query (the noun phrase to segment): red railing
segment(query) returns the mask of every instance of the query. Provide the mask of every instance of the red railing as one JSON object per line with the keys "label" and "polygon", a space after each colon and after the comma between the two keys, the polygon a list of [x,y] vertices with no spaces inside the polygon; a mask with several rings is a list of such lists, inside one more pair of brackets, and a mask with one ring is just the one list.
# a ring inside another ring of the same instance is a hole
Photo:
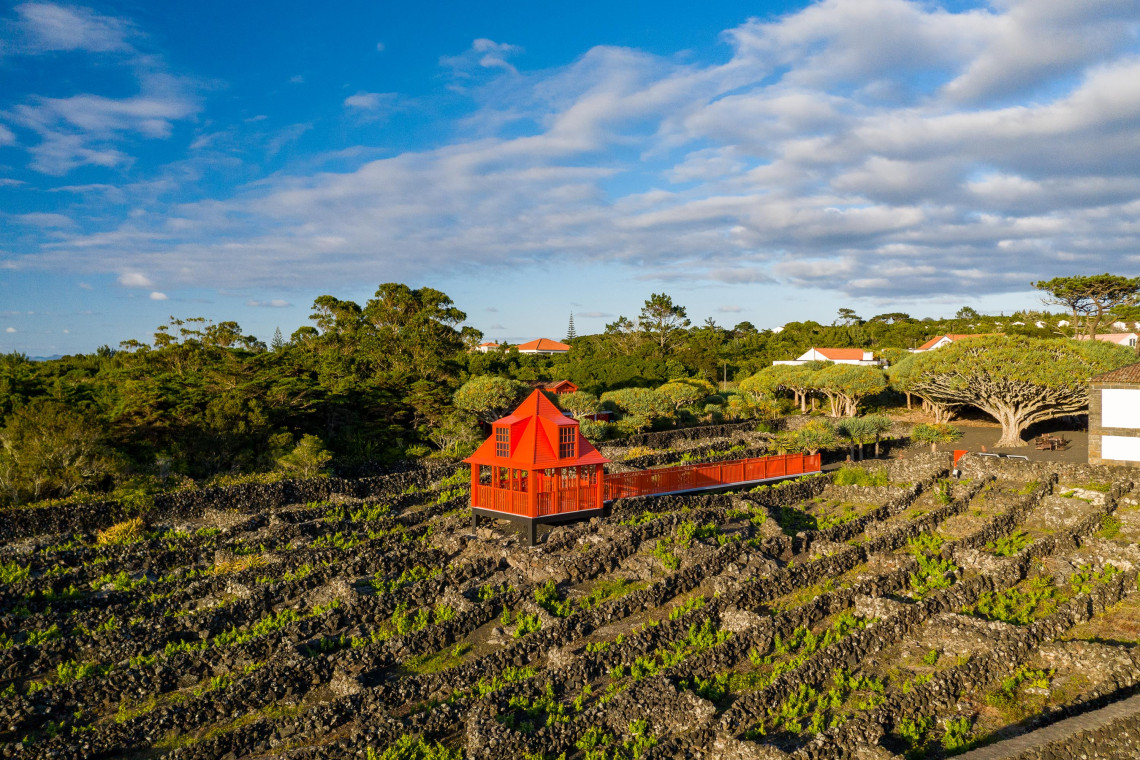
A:
{"label": "red railing", "polygon": [[527,517],[529,517],[528,493],[495,488],[488,485],[478,485],[477,498],[472,505],[480,508]]}
{"label": "red railing", "polygon": [[[821,455],[788,454],[772,456],[603,475],[603,500],[610,500],[713,488],[809,473],[820,472]],[[582,484],[558,488],[552,481],[546,484],[553,490],[542,490],[535,494],[535,513],[531,514],[529,507],[529,493],[498,488],[480,483],[473,495],[472,506],[518,516],[534,518],[599,508],[596,485]]]}
{"label": "red railing", "polygon": [[608,501],[617,499],[711,488],[821,471],[821,455],[787,454],[773,456],[657,469],[604,475],[604,499]]}
{"label": "red railing", "polygon": [[536,510],[539,517],[548,515],[565,513],[597,508],[597,485],[586,485],[548,492],[541,492],[536,495]]}

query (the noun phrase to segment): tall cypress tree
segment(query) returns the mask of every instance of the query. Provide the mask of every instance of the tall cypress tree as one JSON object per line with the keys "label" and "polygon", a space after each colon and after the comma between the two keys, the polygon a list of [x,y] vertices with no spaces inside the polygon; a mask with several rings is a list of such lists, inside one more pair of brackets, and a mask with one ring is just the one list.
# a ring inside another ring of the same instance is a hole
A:
{"label": "tall cypress tree", "polygon": [[279,327],[277,327],[274,334],[271,344],[272,351],[278,352],[284,348],[285,344],[282,334]]}
{"label": "tall cypress tree", "polygon": [[567,334],[566,335],[565,340],[569,340],[577,337],[574,322],[573,314],[571,311],[570,315]]}

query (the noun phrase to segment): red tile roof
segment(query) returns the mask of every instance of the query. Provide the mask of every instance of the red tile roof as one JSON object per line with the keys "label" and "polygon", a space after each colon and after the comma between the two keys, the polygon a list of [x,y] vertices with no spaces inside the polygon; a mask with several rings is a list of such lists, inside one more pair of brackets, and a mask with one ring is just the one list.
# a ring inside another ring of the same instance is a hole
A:
{"label": "red tile roof", "polygon": [[578,386],[569,380],[560,380],[556,381],[537,381],[529,383],[531,387],[546,390],[557,394],[572,393],[578,391]]}
{"label": "red tile roof", "polygon": [[933,337],[917,349],[921,351],[925,350],[929,350],[936,344],[944,338],[946,338],[953,342],[966,338],[979,337],[991,334],[946,334]]}
{"label": "red tile roof", "polygon": [[813,348],[817,353],[833,361],[846,360],[863,360],[865,351],[863,349],[853,348]]}
{"label": "red tile roof", "polygon": [[571,347],[569,345],[545,338],[542,338],[522,344],[517,347],[519,351],[569,351]]}
{"label": "red tile roof", "polygon": [[1093,377],[1090,382],[1097,383],[1135,383],[1140,384],[1140,363],[1130,365]]}

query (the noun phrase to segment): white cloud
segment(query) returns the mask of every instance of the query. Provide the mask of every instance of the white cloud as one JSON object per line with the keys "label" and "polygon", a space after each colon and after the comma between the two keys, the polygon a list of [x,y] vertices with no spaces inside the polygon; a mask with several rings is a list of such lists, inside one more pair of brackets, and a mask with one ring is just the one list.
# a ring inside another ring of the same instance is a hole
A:
{"label": "white cloud", "polygon": [[84,94],[61,98],[36,96],[12,109],[11,117],[15,122],[39,135],[42,141],[29,149],[33,157],[32,168],[45,173],[60,175],[84,164],[108,167],[129,163],[130,157],[115,144],[133,135],[149,139],[166,139],[172,134],[174,122],[191,117],[200,107],[196,99],[187,93],[182,82],[170,76],[157,74],[145,76],[140,94],[131,97],[115,99],[93,94]]}
{"label": "white cloud", "polygon": [[718,313],[739,313],[743,311],[743,307],[736,305],[724,305],[717,308]]}
{"label": "white cloud", "polygon": [[5,331],[7,333],[12,334],[17,332],[16,328],[11,327],[7,327]]}
{"label": "white cloud", "polygon": [[149,295],[149,299],[153,301],[163,301],[168,300],[167,294],[157,291],[152,291]]}
{"label": "white cloud", "polygon": [[14,215],[13,218],[21,224],[36,227],[49,228],[71,227],[75,222],[69,217],[63,214],[51,213],[33,212],[30,213]]}
{"label": "white cloud", "polygon": [[90,52],[111,52],[132,50],[126,39],[132,33],[130,24],[120,19],[100,15],[88,9],[74,6],[69,7],[48,3],[25,3],[15,7],[20,31],[24,36],[24,52],[68,51],[79,50]]}
{"label": "white cloud", "polygon": [[[962,13],[907,0],[823,0],[793,14],[747,22],[724,34],[732,53],[724,62],[706,63],[613,47],[596,47],[565,67],[520,73],[511,65],[519,48],[481,38],[462,54],[439,61],[472,96],[475,112],[431,148],[388,155],[363,145],[336,155],[338,170],[275,174],[220,198],[188,203],[88,235],[66,230],[23,261],[78,272],[145,271],[163,282],[215,286],[222,271],[228,285],[274,289],[425,277],[563,262],[629,264],[633,277],[689,284],[778,282],[878,298],[1025,291],[1031,279],[1140,264],[1140,46],[1115,28],[1136,29],[1140,6],[1123,0],[1090,0],[1088,18],[1075,18],[1081,7],[1057,0],[1010,0]],[[55,168],[82,163],[121,165],[131,160],[117,144],[124,135],[166,134],[193,106],[142,114],[133,108],[68,100],[66,114],[46,99],[31,104],[60,147]],[[1002,49],[1035,37],[1072,42],[1071,46],[1041,45],[1005,66]],[[386,104],[383,93],[358,92],[343,103],[361,118]]]}
{"label": "white cloud", "polygon": [[[45,3],[26,3],[16,7],[16,20],[10,24],[14,40],[7,50],[14,53],[33,54],[74,51],[100,55],[95,59],[106,71],[106,80],[115,81],[121,73],[138,81],[138,91],[134,94],[109,96],[92,91],[60,96],[44,93],[30,94],[1,114],[8,123],[31,131],[39,140],[23,141],[31,156],[30,167],[45,174],[62,175],[82,165],[110,168],[130,165],[132,158],[125,144],[136,139],[169,139],[176,123],[192,117],[201,107],[189,80],[169,74],[161,56],[138,49],[130,40],[141,37],[129,21],[98,14],[86,8]],[[8,127],[0,126],[0,146],[15,143],[15,136]],[[68,82],[52,80],[41,86],[57,90],[68,86]]]}
{"label": "white cloud", "polygon": [[117,282],[124,287],[137,287],[146,288],[154,286],[152,280],[144,274],[137,272],[128,272],[120,275]]}
{"label": "white cloud", "polygon": [[344,99],[344,105],[349,108],[370,111],[376,110],[383,106],[391,103],[395,98],[395,93],[381,93],[359,92]]}
{"label": "white cloud", "polygon": [[450,69],[455,76],[466,78],[471,76],[478,68],[505,71],[517,75],[517,70],[507,59],[524,51],[521,47],[506,43],[499,43],[486,38],[479,38],[474,40],[470,48],[463,53],[455,56],[444,56],[440,58],[440,65]]}
{"label": "white cloud", "polygon": [[292,303],[283,299],[272,299],[268,301],[263,301],[251,299],[246,301],[246,305],[250,307],[281,308],[291,307]]}

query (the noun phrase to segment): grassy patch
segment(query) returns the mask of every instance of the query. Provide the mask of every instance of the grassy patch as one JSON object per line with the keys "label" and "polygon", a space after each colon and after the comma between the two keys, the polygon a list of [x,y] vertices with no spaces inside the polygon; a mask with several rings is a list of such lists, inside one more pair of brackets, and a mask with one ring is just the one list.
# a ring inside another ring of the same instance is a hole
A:
{"label": "grassy patch", "polygon": [[836,471],[833,476],[833,484],[839,486],[851,486],[880,487],[889,485],[889,479],[885,469],[880,468],[869,470],[857,467],[849,467],[845,466]]}

